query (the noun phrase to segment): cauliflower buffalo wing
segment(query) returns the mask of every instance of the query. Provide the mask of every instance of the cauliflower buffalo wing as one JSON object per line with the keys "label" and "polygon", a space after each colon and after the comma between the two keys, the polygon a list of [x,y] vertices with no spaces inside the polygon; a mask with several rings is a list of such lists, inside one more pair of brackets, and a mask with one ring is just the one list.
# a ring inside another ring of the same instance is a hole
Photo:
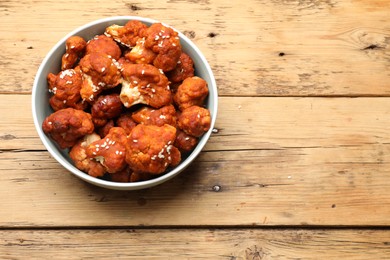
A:
{"label": "cauliflower buffalo wing", "polygon": [[116,61],[110,58],[107,54],[96,52],[89,54],[85,55],[80,61],[80,67],[83,73],[83,82],[82,87],[80,92],[83,99],[89,102],[93,102],[98,95],[103,91],[101,90],[112,88],[120,84],[122,79],[121,76],[119,65]]}
{"label": "cauliflower buffalo wing", "polygon": [[148,27],[143,23],[139,21],[135,20],[127,22],[124,26],[114,25],[112,25],[106,28],[105,33],[105,35],[111,37],[117,42],[125,46],[130,48],[135,46],[138,40],[144,37],[145,32]]}
{"label": "cauliflower buffalo wing", "polygon": [[196,76],[190,78],[186,78],[183,82],[178,88],[176,93],[174,96],[174,101],[181,111],[189,107],[194,105],[201,106],[204,102],[204,101],[208,94],[207,82],[203,79]]}
{"label": "cauliflower buffalo wing", "polygon": [[207,131],[209,130],[211,122],[210,111],[202,107],[196,106],[192,106],[182,111],[178,118],[178,127],[182,130],[187,134],[195,137],[199,137]]}
{"label": "cauliflower buffalo wing", "polygon": [[125,113],[121,115],[120,116],[117,120],[116,123],[118,127],[122,127],[128,135],[137,124],[132,118],[132,114],[130,113]]}
{"label": "cauliflower buffalo wing", "polygon": [[164,124],[168,124],[174,126],[176,126],[176,111],[173,105],[168,105],[158,109],[154,109],[150,107],[144,107],[134,112],[132,116],[135,122],[147,125],[152,125],[163,126]]}
{"label": "cauliflower buffalo wing", "polygon": [[160,69],[162,69],[164,72],[173,70],[176,66],[181,54],[181,47],[180,40],[178,36],[178,33],[171,28],[164,25],[160,23],[155,23],[147,29],[145,38],[144,47],[153,51],[157,56],[153,61],[153,65]]}
{"label": "cauliflower buffalo wing", "polygon": [[144,104],[149,105],[155,108],[159,108],[168,104],[172,101],[171,92],[169,86],[169,82],[167,78],[160,70],[153,66],[148,64],[124,64],[122,73],[123,77],[122,87],[120,95],[121,100],[125,107],[130,107],[136,104]]}
{"label": "cauliflower buffalo wing", "polygon": [[117,60],[121,57],[121,51],[119,47],[112,38],[108,37],[105,35],[99,35],[97,36],[96,36],[87,43],[86,50],[86,54],[92,54],[90,53],[100,52],[110,56],[114,59]]}
{"label": "cauliflower buffalo wing", "polygon": [[62,56],[62,60],[61,69],[64,70],[73,68],[76,64],[78,60],[84,53],[87,44],[85,40],[81,37],[77,36],[70,36],[66,41],[66,51],[64,55]]}
{"label": "cauliflower buffalo wing", "polygon": [[195,137],[187,134],[183,131],[179,129],[178,128],[176,139],[174,145],[175,146],[183,153],[192,151],[194,149],[198,142],[198,139]]}
{"label": "cauliflower buffalo wing", "polygon": [[135,172],[155,174],[154,175],[163,173],[169,166],[175,166],[181,161],[181,155],[179,150],[173,146],[176,136],[176,128],[169,125],[165,125],[161,127],[153,125],[148,125],[138,124],[131,132],[128,138],[126,149],[126,160],[130,168]]}
{"label": "cauliflower buffalo wing", "polygon": [[118,127],[113,127],[105,137],[101,139],[90,144],[86,149],[86,153],[88,157],[100,162],[108,173],[115,173],[122,170],[126,167],[126,163],[125,159],[126,155],[125,150],[127,140],[126,133],[122,128]]}
{"label": "cauliflower buffalo wing", "polygon": [[91,115],[81,110],[77,110],[72,108],[65,108],[57,111],[48,116],[44,121],[42,125],[42,128],[46,135],[50,136],[53,140],[57,142],[62,149],[71,147],[77,143],[78,139],[85,135],[90,134],[94,131],[94,127]]}
{"label": "cauliflower buffalo wing", "polygon": [[95,124],[95,126],[101,127],[107,123],[108,119],[111,119],[117,117],[121,114],[122,110],[122,104],[118,94],[111,94],[107,95],[100,95],[93,105],[91,111],[93,121]]}
{"label": "cauliflower buffalo wing", "polygon": [[86,149],[91,143],[101,139],[96,133],[91,133],[93,134],[87,135],[76,143],[71,149],[69,153],[70,158],[72,159],[76,167],[80,170],[85,172],[90,175],[94,177],[102,177],[105,173],[105,168],[98,162],[87,156]]}
{"label": "cauliflower buffalo wing", "polygon": [[168,72],[167,75],[170,82],[175,83],[179,83],[186,79],[194,76],[194,65],[193,61],[190,56],[183,52],[182,52],[178,62],[176,66],[173,70]]}
{"label": "cauliflower buffalo wing", "polygon": [[82,103],[80,92],[82,84],[82,75],[77,71],[73,69],[68,69],[60,72],[56,75],[50,72],[47,77],[48,81],[49,92],[53,94],[49,101],[52,108],[56,111],[69,107],[82,110],[84,109],[86,104]]}

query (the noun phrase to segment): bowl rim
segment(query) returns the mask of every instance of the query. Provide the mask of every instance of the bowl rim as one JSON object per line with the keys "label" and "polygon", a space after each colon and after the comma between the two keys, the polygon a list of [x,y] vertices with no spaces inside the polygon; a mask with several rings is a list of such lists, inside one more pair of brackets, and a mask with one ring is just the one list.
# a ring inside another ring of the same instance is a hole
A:
{"label": "bowl rim", "polygon": [[167,181],[177,175],[190,165],[194,159],[198,156],[208,141],[215,125],[218,107],[218,92],[214,75],[209,64],[200,49],[188,38],[182,33],[173,27],[169,25],[168,26],[174,29],[179,34],[180,40],[185,42],[188,46],[196,52],[205,68],[212,84],[208,84],[209,89],[212,88],[213,94],[212,104],[209,104],[209,109],[212,110],[210,129],[202,136],[194,150],[177,166],[170,170],[166,173],[153,179],[144,181],[123,183],[104,180],[91,176],[84,172],[76,168],[73,164],[62,158],[48,142],[53,142],[44,133],[39,122],[36,108],[38,84],[39,78],[51,57],[59,48],[65,46],[65,40],[74,35],[94,26],[104,23],[110,23],[114,24],[114,22],[136,20],[151,24],[159,22],[159,21],[149,18],[137,16],[113,16],[92,21],[76,28],[67,34],[54,45],[46,55],[39,67],[34,79],[32,91],[32,111],[34,124],[40,138],[45,147],[54,159],[74,175],[87,182],[105,188],[119,190],[136,190],[149,188],[160,184]]}

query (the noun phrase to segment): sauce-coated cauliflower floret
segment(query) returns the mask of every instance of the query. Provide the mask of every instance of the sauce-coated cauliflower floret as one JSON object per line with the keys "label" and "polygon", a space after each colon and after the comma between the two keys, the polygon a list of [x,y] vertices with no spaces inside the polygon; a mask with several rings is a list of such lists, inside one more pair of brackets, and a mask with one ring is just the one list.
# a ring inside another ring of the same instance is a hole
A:
{"label": "sauce-coated cauliflower floret", "polygon": [[132,116],[135,122],[147,125],[152,125],[163,126],[164,124],[168,124],[174,126],[176,126],[176,111],[173,105],[168,105],[158,109],[154,109],[150,107],[144,107],[134,112]]}
{"label": "sauce-coated cauliflower floret", "polygon": [[95,133],[91,133],[93,134],[87,135],[76,143],[71,149],[69,153],[70,158],[72,159],[76,167],[80,170],[85,172],[94,177],[102,177],[105,173],[105,168],[98,162],[94,160],[87,156],[86,149],[91,143],[100,140],[100,136]]}
{"label": "sauce-coated cauliflower floret", "polygon": [[82,77],[81,73],[73,69],[68,69],[60,72],[56,75],[50,72],[47,77],[48,81],[49,92],[53,94],[49,101],[52,108],[56,111],[65,108],[70,107],[83,110],[86,106],[86,104],[83,104],[81,98],[80,94],[80,90],[82,85]]}
{"label": "sauce-coated cauliflower floret", "polygon": [[94,142],[89,145],[86,150],[87,156],[94,159],[102,164],[108,173],[115,173],[124,169],[126,165],[125,158],[126,154],[125,150],[127,139],[125,131],[119,127],[113,127],[105,137],[100,140]]}
{"label": "sauce-coated cauliflower floret", "polygon": [[108,120],[117,117],[121,114],[122,110],[122,103],[120,99],[118,94],[111,94],[107,95],[100,95],[93,105],[91,110],[91,114],[96,127],[97,126],[100,127],[106,124]]}
{"label": "sauce-coated cauliflower floret", "polygon": [[178,127],[182,130],[187,134],[195,137],[199,137],[207,131],[209,130],[211,122],[210,111],[202,107],[196,106],[192,106],[182,111],[178,118]]}
{"label": "sauce-coated cauliflower floret", "polygon": [[148,26],[141,22],[136,20],[133,20],[128,22],[123,26],[117,25],[112,25],[106,28],[105,33],[107,36],[111,37],[116,41],[121,44],[128,47],[132,47],[136,45],[136,43],[140,38],[144,37],[144,34]]}
{"label": "sauce-coated cauliflower floret", "polygon": [[193,77],[194,75],[194,65],[193,61],[190,56],[183,52],[182,51],[179,61],[178,61],[176,66],[173,70],[168,72],[167,75],[170,82],[175,83],[179,83],[186,79],[186,78]]}
{"label": "sauce-coated cauliflower floret", "polygon": [[196,76],[189,78],[185,79],[182,84],[178,88],[176,93],[174,96],[174,101],[178,107],[181,111],[193,105],[202,106],[209,92],[208,89],[207,82],[203,79]]}
{"label": "sauce-coated cauliflower floret", "polygon": [[163,71],[168,71],[173,70],[176,66],[181,54],[181,47],[180,40],[176,31],[171,28],[164,25],[160,23],[155,23],[148,28],[146,32],[146,36],[144,45],[146,49],[151,49],[157,55],[152,64]]}
{"label": "sauce-coated cauliflower floret", "polygon": [[70,36],[66,41],[66,53],[62,56],[62,60],[61,69],[64,70],[73,68],[76,64],[78,60],[84,53],[87,42],[81,37],[77,36]]}
{"label": "sauce-coated cauliflower floret", "polygon": [[109,132],[111,128],[115,127],[114,120],[110,119],[112,120],[107,121],[107,123],[97,129],[97,132],[101,138],[104,138]]}
{"label": "sauce-coated cauliflower floret", "polygon": [[137,124],[132,118],[132,114],[128,112],[121,115],[120,116],[117,120],[116,123],[118,127],[122,127],[128,135]]}
{"label": "sauce-coated cauliflower floret", "polygon": [[122,73],[123,77],[122,87],[120,95],[121,100],[125,107],[130,107],[136,104],[144,104],[149,105],[155,108],[159,108],[168,104],[171,103],[172,98],[167,77],[158,69],[152,65],[144,64],[124,64]]}
{"label": "sauce-coated cauliflower floret", "polygon": [[101,90],[112,88],[120,84],[122,79],[121,76],[119,65],[116,61],[112,59],[107,55],[102,53],[95,52],[84,56],[80,61],[80,67],[83,73],[83,82],[81,92],[81,97],[89,102],[93,102],[98,95],[103,91]]}
{"label": "sauce-coated cauliflower floret", "polygon": [[176,136],[176,128],[169,125],[165,125],[161,127],[153,125],[147,125],[139,124],[133,129],[128,138],[126,149],[126,160],[132,170],[136,172],[155,174],[161,174],[170,166],[175,166],[181,161],[181,155],[178,149],[173,146]]}
{"label": "sauce-coated cauliflower floret", "polygon": [[96,52],[100,52],[110,56],[114,59],[117,60],[121,57],[121,51],[119,47],[112,38],[108,37],[105,35],[97,35],[87,43],[86,50],[86,54],[90,54]]}
{"label": "sauce-coated cauliflower floret", "polygon": [[131,51],[126,53],[125,56],[128,60],[134,63],[141,64],[152,64],[157,55],[157,54],[152,51],[152,50],[145,47],[145,39],[143,38],[137,41],[135,46],[131,49]]}
{"label": "sauce-coated cauliflower floret", "polygon": [[197,144],[198,142],[198,138],[195,137],[187,134],[183,131],[179,129],[178,128],[176,139],[174,145],[182,152],[189,152],[193,150]]}
{"label": "sauce-coated cauliflower floret", "polygon": [[53,140],[57,142],[62,149],[71,147],[76,144],[79,138],[80,138],[87,134],[91,134],[94,130],[94,126],[92,122],[92,118],[91,115],[81,110],[77,110],[72,108],[66,108],[55,112],[47,117],[42,124],[42,128],[46,135],[50,136]]}

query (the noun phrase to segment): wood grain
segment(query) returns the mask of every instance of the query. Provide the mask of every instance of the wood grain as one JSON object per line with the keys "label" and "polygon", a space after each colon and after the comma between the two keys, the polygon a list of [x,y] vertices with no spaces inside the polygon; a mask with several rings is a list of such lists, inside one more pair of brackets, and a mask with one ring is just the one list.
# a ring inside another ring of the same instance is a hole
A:
{"label": "wood grain", "polygon": [[[213,134],[203,153],[191,167],[177,178],[163,185],[149,190],[133,192],[116,192],[93,187],[79,180],[61,167],[44,149],[35,132],[30,115],[24,112],[29,109],[29,95],[7,95],[0,107],[4,114],[0,128],[1,137],[0,172],[0,186],[5,188],[0,191],[0,203],[8,210],[0,212],[0,226],[6,227],[59,226],[138,226],[192,225],[263,226],[287,225],[388,226],[390,217],[389,168],[390,160],[389,119],[390,111],[387,98],[236,98],[221,97],[217,126],[219,132]],[[23,105],[20,110],[14,111],[7,110],[17,103]],[[13,128],[22,131],[14,133]]]}
{"label": "wood grain", "polygon": [[77,27],[100,18],[117,15],[132,15],[150,17],[170,24],[191,38],[206,56],[215,74],[221,96],[389,96],[390,34],[390,7],[387,1],[359,0],[300,1],[266,0],[247,0],[244,4],[240,2],[218,0],[214,1],[156,1],[148,0],[135,2],[117,0],[104,3],[97,1],[41,1],[3,1],[0,6],[0,30],[2,34],[0,41],[0,93],[30,93],[34,77],[39,65],[46,54],[58,40]]}
{"label": "wood grain", "polygon": [[45,259],[49,256],[55,256],[55,259],[183,259],[225,259],[229,260],[252,259],[336,259],[344,258],[356,260],[377,259],[387,259],[390,252],[390,230],[304,230],[300,229],[294,230],[272,229],[267,230],[249,229],[232,229],[226,230],[214,229],[210,230],[186,229],[159,230],[153,229],[133,229],[115,230],[15,230],[0,231],[0,259],[24,259],[28,255],[30,259]]}
{"label": "wood grain", "polygon": [[[213,134],[205,150],[218,150],[279,149],[307,147],[312,148],[343,146],[376,145],[386,145],[390,143],[390,127],[388,123],[390,118],[390,110],[388,98],[304,98],[232,97],[220,97],[216,126],[218,133]],[[39,139],[33,123],[31,109],[31,95],[0,95],[1,100],[0,109],[3,113],[0,119],[0,149],[14,150],[13,149],[41,150],[45,149]],[[13,107],[17,104],[18,108]]]}

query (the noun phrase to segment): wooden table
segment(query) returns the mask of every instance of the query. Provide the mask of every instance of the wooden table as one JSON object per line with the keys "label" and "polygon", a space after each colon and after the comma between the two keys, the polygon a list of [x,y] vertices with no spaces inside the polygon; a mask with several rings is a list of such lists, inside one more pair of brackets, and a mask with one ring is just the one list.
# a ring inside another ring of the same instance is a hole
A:
{"label": "wooden table", "polygon": [[[0,259],[112,259],[116,258],[213,259],[390,259],[390,0],[273,0],[211,1],[205,0],[133,1],[68,1],[58,0],[18,1],[0,1],[0,93],[1,97],[0,154]],[[83,182],[62,168],[46,151],[34,128],[31,110],[31,88],[38,67],[46,54],[58,40],[77,27],[93,20],[115,15],[132,15],[150,17],[167,23],[184,32],[203,51],[215,74],[219,91],[219,110],[216,129],[205,149],[190,168],[169,182],[147,190],[125,192],[102,189]]]}

